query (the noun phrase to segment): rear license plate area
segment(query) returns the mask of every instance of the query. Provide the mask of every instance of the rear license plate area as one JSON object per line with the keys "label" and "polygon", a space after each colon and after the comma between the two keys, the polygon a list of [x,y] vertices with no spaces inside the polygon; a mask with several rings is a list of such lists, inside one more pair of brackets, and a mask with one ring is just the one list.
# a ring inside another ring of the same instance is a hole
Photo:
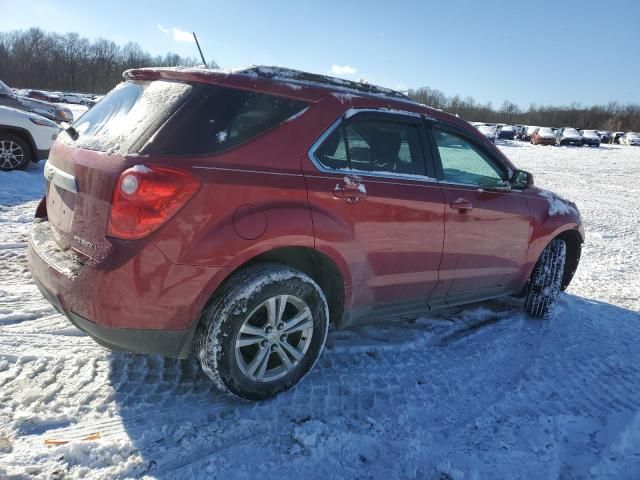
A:
{"label": "rear license plate area", "polygon": [[50,182],[47,182],[47,212],[48,220],[59,230],[63,232],[69,232],[72,225],[75,207],[76,197],[75,193],[63,189]]}

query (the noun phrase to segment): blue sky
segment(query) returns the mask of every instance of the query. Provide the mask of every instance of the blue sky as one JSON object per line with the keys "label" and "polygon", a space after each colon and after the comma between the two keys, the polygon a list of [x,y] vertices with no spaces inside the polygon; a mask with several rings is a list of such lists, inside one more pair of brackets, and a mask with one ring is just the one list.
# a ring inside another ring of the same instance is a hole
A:
{"label": "blue sky", "polygon": [[196,30],[207,58],[213,58],[223,67],[235,67],[250,64],[273,64],[322,73],[338,72],[340,76],[368,81],[399,89],[427,86],[440,89],[449,95],[473,96],[477,100],[500,105],[506,98],[526,108],[529,104],[568,104],[575,101],[585,105],[612,101],[640,103],[640,0],[610,2],[596,1],[445,1],[304,1],[212,0],[146,1],[124,0],[77,1],[57,0],[0,0],[2,31],[38,26],[46,30],[62,32],[75,31],[90,38],[101,36],[122,44],[133,40],[154,54],[172,51],[184,55],[197,55],[196,47],[180,33]]}

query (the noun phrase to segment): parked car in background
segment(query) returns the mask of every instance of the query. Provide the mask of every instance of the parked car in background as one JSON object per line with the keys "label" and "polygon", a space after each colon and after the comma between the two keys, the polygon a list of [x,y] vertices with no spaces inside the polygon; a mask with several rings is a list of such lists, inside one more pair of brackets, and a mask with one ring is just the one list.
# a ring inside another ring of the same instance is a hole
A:
{"label": "parked car in background", "polygon": [[599,147],[601,143],[601,138],[596,130],[583,130],[581,132],[583,143],[582,145]]}
{"label": "parked car in background", "polygon": [[45,165],[46,195],[37,208],[26,253],[33,279],[46,298],[75,325],[110,348],[184,358],[194,354],[215,386],[235,399],[262,400],[291,388],[313,368],[323,349],[329,327],[344,328],[359,324],[417,318],[425,312],[506,296],[518,296],[531,317],[547,317],[560,291],[568,286],[578,265],[584,233],[576,204],[534,186],[532,174],[517,169],[485,136],[458,117],[415,103],[403,94],[367,84],[274,67],[253,67],[229,72],[182,69],[138,69],[125,72],[126,81],[59,136]]}
{"label": "parked car in background", "polygon": [[531,137],[531,136],[536,129],[541,128],[537,126],[528,126],[522,136],[522,139],[525,141],[530,141]]}
{"label": "parked car in background", "polygon": [[517,140],[524,141],[528,141],[527,132],[528,126],[524,125],[518,127],[515,134],[515,139]]}
{"label": "parked car in background", "polygon": [[613,133],[610,131],[599,130],[598,133],[600,137],[601,141],[601,143],[611,143]]}
{"label": "parked car in background", "polygon": [[52,144],[61,129],[55,122],[38,115],[13,108],[0,106],[0,170],[25,169],[31,161],[36,162],[47,157]]}
{"label": "parked car in background", "polygon": [[60,101],[64,103],[91,106],[97,103],[93,99],[93,95],[88,94],[68,93],[62,93],[60,95]]}
{"label": "parked car in background", "polygon": [[86,102],[86,98],[80,95],[72,93],[62,93],[60,96],[61,101],[65,103],[78,104],[83,104]]}
{"label": "parked car in background", "polygon": [[626,132],[619,131],[617,131],[613,133],[610,143],[615,144],[619,144],[621,139],[625,133]]}
{"label": "parked car in background", "polygon": [[49,119],[60,123],[73,121],[73,113],[67,108],[63,107],[46,102],[17,95],[13,90],[0,80],[0,106],[4,106],[35,113]]}
{"label": "parked car in background", "polygon": [[583,142],[582,136],[578,130],[574,128],[568,127],[558,128],[556,132],[556,141],[557,145],[569,145],[582,146]]}
{"label": "parked car in background", "polygon": [[513,126],[511,125],[506,125],[502,127],[501,127],[498,133],[498,138],[501,139],[509,140],[513,140],[515,136],[515,130]]}
{"label": "parked car in background", "polygon": [[551,128],[547,127],[540,127],[535,130],[531,135],[530,142],[535,145],[556,145],[556,138],[555,134]]}
{"label": "parked car in background", "polygon": [[497,131],[497,127],[489,125],[480,125],[476,127],[478,131],[493,143],[495,143],[498,132]]}
{"label": "parked car in background", "polygon": [[619,143],[622,145],[631,146],[635,146],[640,145],[640,134],[635,132],[627,132],[627,133],[623,135],[620,139]]}
{"label": "parked car in background", "polygon": [[38,90],[24,89],[26,90],[21,90],[16,93],[21,96],[35,99],[53,103],[61,102],[60,97],[56,95],[51,93]]}

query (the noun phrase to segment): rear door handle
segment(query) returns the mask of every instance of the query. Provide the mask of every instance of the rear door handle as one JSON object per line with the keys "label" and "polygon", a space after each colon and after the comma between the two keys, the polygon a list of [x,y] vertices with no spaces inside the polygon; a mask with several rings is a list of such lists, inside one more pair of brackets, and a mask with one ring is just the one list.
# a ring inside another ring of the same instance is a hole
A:
{"label": "rear door handle", "polygon": [[457,198],[457,199],[452,202],[451,202],[450,206],[451,208],[459,210],[460,213],[470,212],[473,208],[472,203],[467,200],[463,198]]}

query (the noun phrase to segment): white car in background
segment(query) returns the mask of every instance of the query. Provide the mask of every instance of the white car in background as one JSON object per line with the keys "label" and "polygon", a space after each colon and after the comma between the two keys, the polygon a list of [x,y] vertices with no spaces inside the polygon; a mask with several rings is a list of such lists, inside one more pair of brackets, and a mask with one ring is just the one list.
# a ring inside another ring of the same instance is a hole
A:
{"label": "white car in background", "polygon": [[47,157],[52,144],[61,129],[59,125],[52,121],[36,114],[8,107],[0,107],[0,171],[3,171],[26,168],[31,161],[36,162]]}
{"label": "white car in background", "polygon": [[498,132],[496,127],[495,126],[485,125],[478,125],[476,127],[480,133],[481,133],[488,139],[492,142],[495,143],[497,136]]}
{"label": "white car in background", "polygon": [[635,132],[628,132],[622,136],[619,141],[619,143],[623,145],[630,146],[635,145],[640,146],[640,134]]}

